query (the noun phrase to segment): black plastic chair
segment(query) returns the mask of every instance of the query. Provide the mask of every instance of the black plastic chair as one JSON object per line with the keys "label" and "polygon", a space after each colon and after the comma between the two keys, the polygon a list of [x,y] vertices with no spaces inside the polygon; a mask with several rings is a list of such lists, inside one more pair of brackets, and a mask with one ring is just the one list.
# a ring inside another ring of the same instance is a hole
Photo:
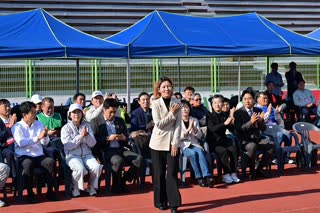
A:
{"label": "black plastic chair", "polygon": [[[102,151],[101,151],[101,157],[99,157],[103,159],[99,159],[103,164],[104,173],[105,187],[105,194],[109,194],[111,189],[111,181],[112,171],[112,167],[111,163],[107,161],[106,156],[106,152]],[[101,190],[101,186],[102,174],[99,179],[98,187],[100,191]]]}
{"label": "black plastic chair", "polygon": [[[249,156],[247,155],[247,151],[245,149],[241,144],[240,146],[240,150],[241,166],[242,178],[245,178],[246,176],[246,170],[248,166]],[[263,154],[262,151],[258,150],[256,152],[256,157],[255,162],[257,162],[259,161],[259,155]],[[271,159],[266,166],[266,168],[271,175]],[[264,135],[261,136],[264,137],[268,137],[270,136]],[[256,167],[256,163],[255,164]]]}
{"label": "black plastic chair", "polygon": [[[111,185],[112,171],[112,167],[111,163],[107,160],[106,153],[106,152],[102,150],[100,154],[102,155],[99,157],[96,156],[99,160],[103,162],[103,166],[105,171],[104,175],[105,185],[105,194],[109,194],[111,191]],[[129,140],[128,144],[130,148],[131,149],[127,148],[130,150],[134,152],[139,154],[140,153],[135,150],[139,150],[138,146],[135,144],[130,140]],[[140,177],[136,177],[135,178],[133,181],[138,183],[139,186],[141,182],[144,183],[144,179],[142,182]],[[98,182],[99,189],[100,189],[102,177],[99,178],[99,184]],[[128,165],[124,165],[123,170],[125,166],[129,166]],[[144,176],[141,178],[145,178],[145,176]]]}
{"label": "black plastic chair", "polygon": [[300,134],[301,138],[301,144],[303,147],[304,155],[306,163],[306,167],[309,168],[311,168],[311,158],[313,150],[317,150],[320,149],[320,144],[316,144],[315,142],[311,141],[310,136],[310,131],[315,131],[320,132],[320,129],[314,125],[310,123],[304,122],[298,122],[293,125],[293,130]]}
{"label": "black plastic chair", "polygon": [[[298,167],[302,164],[301,161],[302,154],[301,153],[301,147],[299,143],[298,136],[293,132],[291,132],[277,125],[267,125],[267,129],[264,132],[264,134],[268,135],[276,145],[276,155],[277,161],[278,175],[282,175],[282,174],[284,167],[284,159],[285,153],[292,152],[296,153],[296,164]],[[289,136],[290,141],[292,141],[293,139],[294,144],[290,146],[285,146],[283,147],[281,146],[282,140],[280,144],[277,141],[277,133],[280,132]]]}
{"label": "black plastic chair", "polygon": [[[25,189],[24,180],[23,169],[21,164],[19,161],[17,156],[15,156],[17,181],[16,184],[17,184],[16,189],[15,193],[14,191],[14,195],[15,197],[17,192],[18,196],[18,202],[22,202],[23,200],[23,190]],[[42,182],[43,178],[47,176],[47,172],[44,168],[40,167],[35,167],[33,171],[34,176],[36,181],[37,194],[41,194]]]}
{"label": "black plastic chair", "polygon": [[[140,172],[139,177],[134,180],[134,182],[136,182],[140,188],[140,189],[144,189],[145,187],[145,179],[147,175],[151,175],[152,177],[152,162],[151,158],[143,158],[143,164],[141,168],[140,167]],[[129,144],[131,147],[131,151],[132,151],[142,156],[142,151],[139,145],[136,144],[130,136],[129,140]]]}
{"label": "black plastic chair", "polygon": [[[67,165],[66,161],[66,157],[64,151],[62,151],[64,150],[60,151],[61,160],[61,164],[60,164],[62,168],[63,172],[64,183],[65,187],[65,196],[68,200],[71,196],[72,186],[72,171],[68,165]],[[59,185],[61,178],[61,174],[59,171],[58,183]]]}

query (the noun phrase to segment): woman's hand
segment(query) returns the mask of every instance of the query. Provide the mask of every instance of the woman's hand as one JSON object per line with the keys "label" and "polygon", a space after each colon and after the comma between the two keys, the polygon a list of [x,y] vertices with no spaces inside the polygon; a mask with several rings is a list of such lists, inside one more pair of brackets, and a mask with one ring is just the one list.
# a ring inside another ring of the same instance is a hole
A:
{"label": "woman's hand", "polygon": [[175,157],[176,156],[178,155],[178,148],[172,145],[171,146],[171,156]]}
{"label": "woman's hand", "polygon": [[83,127],[80,133],[81,137],[83,138],[87,136],[88,134],[87,128],[85,127]]}
{"label": "woman's hand", "polygon": [[173,103],[170,107],[170,111],[174,114],[176,114],[179,110],[181,105],[177,103]]}

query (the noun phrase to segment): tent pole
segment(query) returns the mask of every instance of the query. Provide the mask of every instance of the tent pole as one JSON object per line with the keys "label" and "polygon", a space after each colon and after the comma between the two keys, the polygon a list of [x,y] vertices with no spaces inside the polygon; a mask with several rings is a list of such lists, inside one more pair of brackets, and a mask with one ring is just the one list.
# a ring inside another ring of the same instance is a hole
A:
{"label": "tent pole", "polygon": [[241,81],[240,83],[241,75],[241,68],[240,61],[240,57],[238,57],[238,102],[240,102],[240,91],[241,87],[240,89],[241,85]]}
{"label": "tent pole", "polygon": [[79,93],[80,91],[80,70],[79,63],[79,59],[76,59],[76,93]]}
{"label": "tent pole", "polygon": [[130,58],[127,58],[127,112],[130,113],[131,113],[131,101],[130,86]]}
{"label": "tent pole", "polygon": [[180,58],[178,58],[178,84],[179,90],[177,91],[181,92],[181,75],[180,62]]}

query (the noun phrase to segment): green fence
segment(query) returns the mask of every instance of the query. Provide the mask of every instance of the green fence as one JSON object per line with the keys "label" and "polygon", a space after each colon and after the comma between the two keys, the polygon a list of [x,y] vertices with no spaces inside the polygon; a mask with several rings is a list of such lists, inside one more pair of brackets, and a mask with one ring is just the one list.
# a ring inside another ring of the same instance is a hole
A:
{"label": "green fence", "polygon": [[[211,92],[209,93],[238,90],[239,58],[230,58],[183,58],[179,59],[175,58],[165,59],[138,59],[130,60],[131,73],[130,88],[131,93],[139,93],[143,91],[152,92],[153,82],[161,76],[167,76],[173,79],[174,85],[176,91],[182,91],[185,86],[190,85],[200,92]],[[0,92],[2,98],[9,97],[30,97],[33,93],[38,93],[44,96],[53,96],[57,95],[70,96],[76,92],[77,88],[76,76],[77,76],[76,60],[49,60],[0,60],[0,74],[2,81]],[[121,59],[85,60],[80,59],[79,62],[79,85],[80,91],[86,94],[90,94],[94,90],[100,90],[125,94],[126,92],[126,84],[127,60]],[[263,82],[267,71],[268,64],[275,62],[279,63],[279,71],[285,80],[284,75],[291,60],[297,62],[297,68],[303,75],[306,80],[307,85],[312,88],[319,88],[319,66],[317,62],[317,58],[298,57],[294,58],[270,58],[267,60],[263,57],[240,57],[241,81],[241,90],[249,86],[253,87],[260,90],[264,89]]]}

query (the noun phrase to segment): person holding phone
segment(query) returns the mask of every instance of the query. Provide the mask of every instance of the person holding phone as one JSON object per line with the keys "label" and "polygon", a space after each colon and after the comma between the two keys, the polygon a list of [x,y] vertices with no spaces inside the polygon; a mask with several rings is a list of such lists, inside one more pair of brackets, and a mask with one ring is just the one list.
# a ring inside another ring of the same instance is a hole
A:
{"label": "person holding phone", "polygon": [[80,196],[80,190],[84,190],[84,176],[89,172],[90,176],[88,186],[88,192],[90,196],[97,195],[96,189],[98,188],[98,181],[102,171],[103,166],[99,164],[91,152],[91,148],[96,144],[96,140],[89,124],[83,121],[83,114],[81,105],[77,104],[73,104],[69,106],[68,117],[70,120],[67,124],[62,127],[61,134],[61,140],[64,146],[64,153],[65,151],[67,165],[69,166],[72,171],[72,178],[73,186],[72,195],[75,197]]}
{"label": "person holding phone", "polygon": [[181,197],[178,186],[177,175],[179,164],[179,146],[181,131],[182,116],[181,113],[181,101],[172,97],[173,93],[173,85],[172,80],[166,77],[162,77],[155,85],[155,90],[153,94],[159,98],[153,102],[152,111],[152,115],[154,122],[154,126],[150,141],[149,147],[151,148],[151,155],[154,172],[154,177],[153,181],[154,185],[154,206],[162,210],[167,209],[168,202],[172,213],[176,213],[179,206],[181,206]]}
{"label": "person holding phone", "polygon": [[[97,141],[97,143],[94,148],[99,152],[96,153],[103,153],[103,156],[100,156],[100,161],[104,163],[104,165],[111,164],[112,170],[112,192],[116,194],[121,193],[125,193],[129,191],[126,186],[126,182],[132,182],[133,180],[139,173],[142,162],[142,156],[136,153],[129,150],[130,146],[128,144],[128,131],[126,126],[124,120],[116,115],[119,104],[118,101],[113,98],[107,98],[103,104],[103,113],[91,121],[91,125]],[[130,168],[122,174],[124,164],[130,165]]]}

